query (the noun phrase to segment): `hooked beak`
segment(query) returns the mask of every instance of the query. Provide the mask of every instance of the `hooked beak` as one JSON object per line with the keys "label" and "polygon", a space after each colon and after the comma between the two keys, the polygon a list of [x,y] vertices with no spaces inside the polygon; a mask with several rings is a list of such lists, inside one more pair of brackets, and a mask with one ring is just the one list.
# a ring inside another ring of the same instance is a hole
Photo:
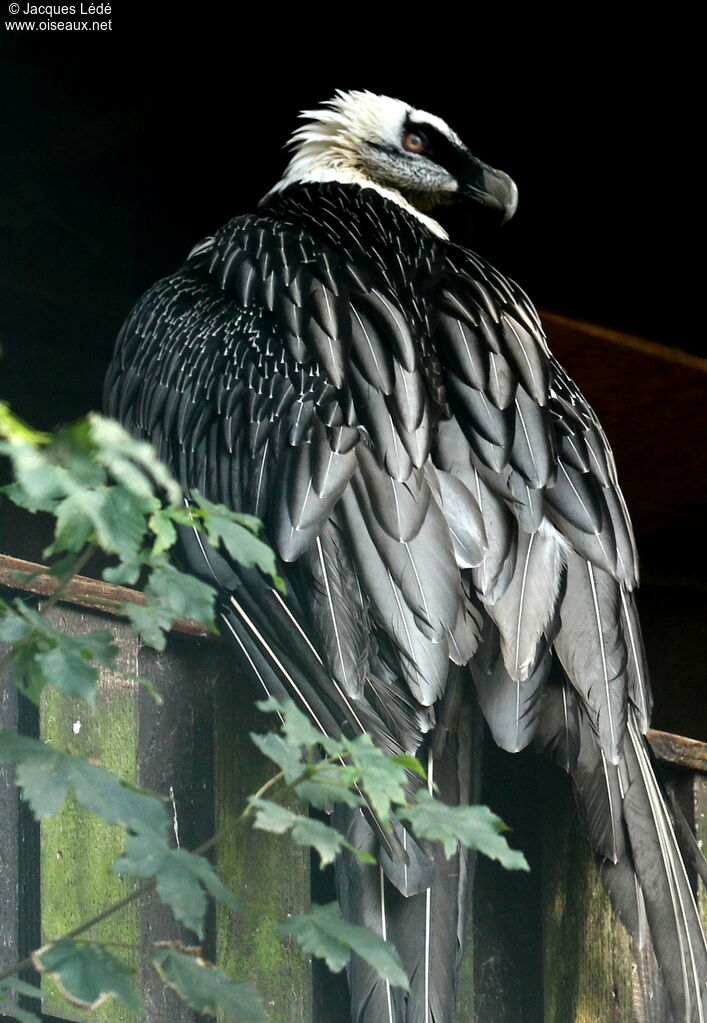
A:
{"label": "hooked beak", "polygon": [[511,219],[517,209],[518,201],[518,190],[510,176],[485,164],[471,155],[467,171],[459,184],[459,194],[466,197],[500,213],[502,225]]}

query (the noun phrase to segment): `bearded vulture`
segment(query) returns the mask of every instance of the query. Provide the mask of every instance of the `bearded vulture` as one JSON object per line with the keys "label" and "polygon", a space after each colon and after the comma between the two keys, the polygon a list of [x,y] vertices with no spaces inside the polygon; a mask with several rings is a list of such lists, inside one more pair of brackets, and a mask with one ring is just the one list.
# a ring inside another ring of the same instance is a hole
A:
{"label": "bearded vulture", "polygon": [[[636,547],[608,442],[591,407],[550,352],[536,311],[522,290],[474,252],[453,243],[434,215],[449,203],[481,204],[508,220],[517,205],[517,189],[509,177],[478,160],[443,120],[388,97],[353,90],[304,115],[285,174],[252,214],[237,217],[194,248],[182,268],[147,291],[122,328],[106,383],[106,409],[136,436],[151,441],[185,490],[261,518],[286,580],[287,597],[185,528],[182,561],[220,589],[220,619],[242,667],[261,693],[294,700],[323,732],[335,735],[368,732],[385,751],[417,754],[448,803],[472,799],[472,748],[480,713],[501,748],[518,752],[531,742],[569,772],[611,901],[638,945],[654,948],[676,1023],[706,1023],[706,945],[671,819],[644,739],[652,706],[634,597],[638,577]],[[450,1023],[472,861],[464,852],[448,860],[398,827],[385,848],[361,811],[339,809],[335,820],[354,846],[378,851],[382,872],[347,855],[338,864],[338,894],[345,915],[394,941],[410,978],[409,995],[383,981],[359,958],[348,969],[354,1023]]]}

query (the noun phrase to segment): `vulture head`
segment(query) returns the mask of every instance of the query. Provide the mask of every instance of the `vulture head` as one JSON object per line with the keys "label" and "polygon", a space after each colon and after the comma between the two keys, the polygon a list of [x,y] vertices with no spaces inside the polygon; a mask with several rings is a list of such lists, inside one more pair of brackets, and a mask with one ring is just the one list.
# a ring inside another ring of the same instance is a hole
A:
{"label": "vulture head", "polygon": [[517,188],[508,175],[485,164],[473,155],[454,131],[439,117],[413,108],[399,100],[365,91],[340,92],[318,109],[301,112],[305,123],[294,132],[289,143],[294,152],[283,177],[272,191],[279,191],[294,183],[335,181],[373,187],[418,212],[423,212],[464,200],[475,202],[495,211],[503,222],[511,218],[517,208]]}

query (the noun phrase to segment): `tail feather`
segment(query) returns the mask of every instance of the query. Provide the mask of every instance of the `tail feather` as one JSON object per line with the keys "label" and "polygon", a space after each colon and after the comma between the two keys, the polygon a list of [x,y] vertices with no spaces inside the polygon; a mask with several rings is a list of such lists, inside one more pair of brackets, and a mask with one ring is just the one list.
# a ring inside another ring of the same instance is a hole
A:
{"label": "tail feather", "polygon": [[[376,867],[360,863],[348,852],[337,860],[338,893],[344,915],[353,922],[368,926],[395,945],[410,980],[410,991],[407,995],[386,985],[367,964],[353,956],[348,973],[354,1023],[448,1023],[453,1018],[458,970],[462,955],[467,905],[473,879],[474,855],[463,849],[448,860],[439,845],[420,843],[429,858],[430,874],[426,888],[405,898]],[[441,800],[450,804],[469,803],[478,798],[480,715],[471,709],[471,684],[468,673],[456,668],[450,677],[449,689],[439,709],[437,728],[427,742],[425,760],[429,785],[436,784]],[[337,806],[334,822],[354,846],[375,853],[375,841],[360,813]],[[402,832],[401,841],[409,847],[411,839]]]}
{"label": "tail feather", "polygon": [[[707,1023],[707,948],[697,908],[663,792],[652,766],[648,745],[639,727],[640,709],[629,708],[626,734],[617,765],[611,764],[603,754],[595,732],[580,699],[568,683],[553,681],[546,691],[538,740],[540,747],[570,773],[605,886],[616,911],[634,940],[638,970],[647,977],[654,950],[675,1023]],[[556,732],[570,721],[573,734],[565,742]],[[646,979],[644,997],[650,997],[650,983]],[[650,1018],[657,1018],[653,1006]]]}
{"label": "tail feather", "polygon": [[629,721],[626,756],[631,781],[624,799],[624,813],[637,875],[643,891],[652,941],[670,996],[676,1018],[695,1023],[704,1023],[707,1018],[707,950],[698,912],[666,804],[651,765],[645,741],[634,723]]}
{"label": "tail feather", "polygon": [[[403,897],[386,881],[383,869],[375,865],[361,863],[352,852],[345,850],[336,861],[337,894],[343,915],[352,923],[369,928],[385,940],[390,938],[388,920]],[[373,967],[360,957],[353,954],[347,970],[351,1001],[351,1023],[402,1023],[405,1018],[405,996],[401,989],[391,987],[390,983],[379,976]],[[334,810],[332,824],[344,834],[353,849],[375,855],[377,842],[369,825],[361,813],[339,804]]]}

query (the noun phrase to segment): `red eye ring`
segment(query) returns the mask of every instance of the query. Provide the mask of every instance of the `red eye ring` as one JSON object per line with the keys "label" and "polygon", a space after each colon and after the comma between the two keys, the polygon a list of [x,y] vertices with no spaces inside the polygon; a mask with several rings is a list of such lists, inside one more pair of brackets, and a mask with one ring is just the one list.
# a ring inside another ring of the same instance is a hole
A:
{"label": "red eye ring", "polygon": [[405,133],[402,139],[403,148],[409,152],[419,154],[423,153],[427,148],[428,143],[426,138],[422,133],[411,131]]}

